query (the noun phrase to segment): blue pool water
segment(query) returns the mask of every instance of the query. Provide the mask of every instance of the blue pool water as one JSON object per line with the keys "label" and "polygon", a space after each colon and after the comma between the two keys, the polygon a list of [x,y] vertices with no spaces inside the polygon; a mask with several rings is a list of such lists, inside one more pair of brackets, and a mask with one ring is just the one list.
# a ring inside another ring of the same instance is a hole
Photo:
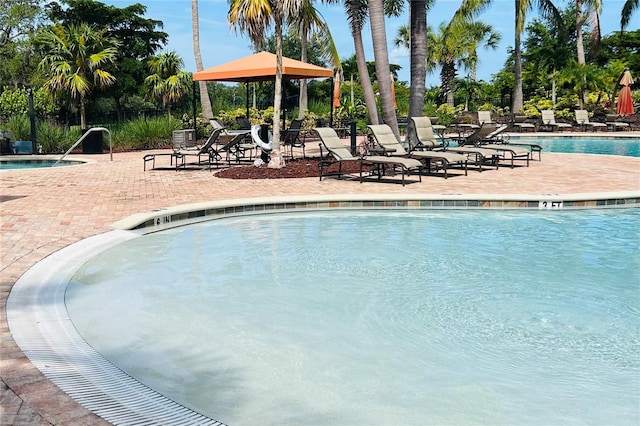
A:
{"label": "blue pool water", "polygon": [[536,143],[542,146],[544,152],[577,153],[616,155],[640,157],[640,138],[601,138],[593,137],[589,138],[585,137],[542,137],[538,138],[520,137],[512,137],[512,142]]}
{"label": "blue pool water", "polygon": [[[52,159],[12,159],[4,160],[4,159],[0,161],[0,170],[19,169],[49,168],[53,166],[58,160]],[[58,167],[65,166],[82,164],[84,162],[78,161],[62,160],[55,166]]]}
{"label": "blue pool water", "polygon": [[597,424],[636,425],[640,422],[640,213],[639,209],[553,212],[455,211],[390,212],[343,212],[252,216],[208,222],[133,239],[92,259],[76,273],[66,293],[66,304],[75,326],[93,347],[138,380],[192,409],[229,424],[347,424],[351,425],[430,424],[487,424],[496,425]]}

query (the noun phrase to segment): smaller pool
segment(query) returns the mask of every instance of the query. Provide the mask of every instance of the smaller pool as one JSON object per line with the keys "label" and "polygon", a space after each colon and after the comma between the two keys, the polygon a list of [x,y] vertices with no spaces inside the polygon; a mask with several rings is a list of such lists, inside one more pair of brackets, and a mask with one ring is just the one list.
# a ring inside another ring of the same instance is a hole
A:
{"label": "smaller pool", "polygon": [[[21,169],[48,168],[52,167],[59,160],[55,159],[17,159],[13,158],[11,159],[0,159],[0,170]],[[58,167],[83,164],[83,161],[71,160],[62,160],[55,166]]]}
{"label": "smaller pool", "polygon": [[640,137],[636,138],[594,137],[540,137],[536,138],[530,137],[511,137],[512,142],[536,143],[542,146],[544,152],[571,153],[580,153],[640,157]]}

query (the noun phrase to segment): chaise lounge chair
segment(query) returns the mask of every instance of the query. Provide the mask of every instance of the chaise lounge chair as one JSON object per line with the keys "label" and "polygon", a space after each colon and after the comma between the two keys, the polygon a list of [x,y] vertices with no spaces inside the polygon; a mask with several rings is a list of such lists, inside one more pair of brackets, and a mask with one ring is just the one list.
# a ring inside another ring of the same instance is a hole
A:
{"label": "chaise lounge chair", "polygon": [[607,130],[607,126],[605,123],[595,122],[590,122],[588,112],[585,110],[576,110],[574,111],[576,122],[580,126],[584,132],[588,126],[593,132],[599,129]]}
{"label": "chaise lounge chair", "polygon": [[[384,153],[393,156],[409,157],[414,158],[423,162],[430,174],[432,165],[435,165],[436,170],[443,169],[445,179],[448,178],[448,169],[452,167],[458,167],[464,170],[466,176],[467,173],[468,158],[463,155],[450,152],[443,151],[423,150],[425,151],[415,150],[411,152],[407,152],[404,147],[397,139],[388,125],[384,124],[380,125],[369,125],[368,127],[377,145],[383,149]],[[408,126],[409,132],[415,132],[415,124]]]}
{"label": "chaise lounge chair", "polygon": [[436,137],[428,117],[411,117],[412,122],[411,131],[416,133],[411,133],[408,140],[410,147],[410,151],[425,149],[437,152],[443,152],[458,154],[467,157],[468,161],[472,159],[471,163],[477,166],[479,171],[482,171],[484,165],[495,165],[498,169],[499,153],[495,150],[473,147],[462,147],[458,146],[452,147],[449,143],[450,140],[457,140],[464,139],[464,137],[445,138],[441,137]]}
{"label": "chaise lounge chair", "polygon": [[564,129],[572,130],[572,125],[567,123],[556,122],[555,118],[555,114],[553,110],[542,110],[541,115],[542,125],[551,129],[551,131],[561,131]]}
{"label": "chaise lounge chair", "polygon": [[[372,165],[374,172],[380,180],[385,173],[387,167],[391,166],[395,170],[399,169],[402,175],[402,185],[405,186],[405,175],[413,171],[418,173],[419,179],[421,182],[421,173],[423,166],[421,162],[415,159],[397,157],[377,156],[369,156],[357,157],[353,155],[338,136],[336,132],[333,128],[313,128],[321,140],[320,148],[321,156],[319,167],[320,180],[325,176],[337,176],[338,180],[343,174],[342,167],[343,163],[350,162],[355,162],[359,163],[359,177],[361,184],[363,181],[363,165]],[[338,172],[326,173],[327,168],[334,164],[338,164]],[[323,152],[323,146],[328,152],[325,156]]]}
{"label": "chaise lounge chair", "polygon": [[521,146],[513,146],[503,142],[498,138],[509,127],[505,125],[499,127],[488,125],[483,125],[480,129],[475,132],[464,139],[458,139],[459,146],[474,146],[498,151],[502,159],[510,160],[512,169],[514,166],[514,160],[525,160],[528,168],[531,157],[531,150]]}
{"label": "chaise lounge chair", "polygon": [[[167,153],[148,154],[143,157],[144,165],[143,171],[146,171],[147,163],[151,162],[152,166],[151,169],[155,169],[155,161],[157,156],[170,156],[172,167],[175,158],[175,167],[176,171],[180,168],[186,168],[187,163],[186,159],[191,156],[197,158],[196,165],[203,165],[207,164],[210,169],[215,160],[215,149],[214,147],[217,142],[223,129],[215,129],[202,146],[185,147],[182,141],[175,142],[171,152]],[[207,156],[206,162],[201,158]]]}

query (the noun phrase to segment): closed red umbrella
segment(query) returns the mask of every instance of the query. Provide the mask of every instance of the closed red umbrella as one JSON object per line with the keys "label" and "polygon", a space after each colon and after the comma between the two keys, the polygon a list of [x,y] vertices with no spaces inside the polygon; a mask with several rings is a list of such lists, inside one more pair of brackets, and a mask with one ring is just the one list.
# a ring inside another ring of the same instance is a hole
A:
{"label": "closed red umbrella", "polygon": [[620,85],[622,85],[618,98],[617,108],[616,112],[620,115],[630,115],[634,114],[633,101],[631,95],[631,90],[630,86],[634,83],[634,81],[629,70],[625,70],[622,77],[620,81]]}

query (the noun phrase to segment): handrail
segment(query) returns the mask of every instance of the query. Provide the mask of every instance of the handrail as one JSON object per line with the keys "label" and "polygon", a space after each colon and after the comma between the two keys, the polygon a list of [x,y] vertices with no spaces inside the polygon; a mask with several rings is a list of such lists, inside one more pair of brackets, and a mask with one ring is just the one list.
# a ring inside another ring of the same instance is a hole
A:
{"label": "handrail", "polygon": [[59,163],[74,149],[93,131],[106,131],[109,137],[109,143],[110,161],[113,161],[112,144],[111,139],[111,135],[109,130],[103,127],[94,127],[88,129],[74,144],[74,145],[65,152],[60,159],[59,159],[51,166],[54,167]]}

